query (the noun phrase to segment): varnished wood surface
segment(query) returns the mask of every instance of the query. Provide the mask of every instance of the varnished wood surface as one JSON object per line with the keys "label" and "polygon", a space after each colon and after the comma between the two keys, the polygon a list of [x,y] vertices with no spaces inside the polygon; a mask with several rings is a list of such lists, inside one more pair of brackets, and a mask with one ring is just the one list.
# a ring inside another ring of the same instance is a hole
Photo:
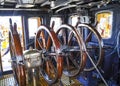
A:
{"label": "varnished wood surface", "polygon": [[[47,49],[50,48],[51,43],[51,41],[53,45],[57,54],[56,57],[57,61],[56,59],[57,62],[57,66],[58,76],[59,79],[61,77],[63,68],[63,58],[58,54],[60,49],[61,45],[57,37],[56,33],[52,30],[49,30],[51,29],[43,25],[41,25],[38,29],[35,39],[35,45],[36,49],[40,49],[38,48],[43,49],[49,50]],[[48,35],[48,39],[46,42],[45,39],[45,30],[47,32],[49,36]],[[42,41],[43,42],[39,42],[38,39],[39,38],[41,37]],[[54,25],[54,24],[53,22],[52,29]]]}
{"label": "varnished wood surface", "polygon": [[26,81],[24,80],[26,80],[25,71],[25,66],[23,64],[23,53],[22,49],[19,35],[17,31],[17,25],[15,22],[13,27],[12,22],[12,21],[10,18],[10,30],[9,41],[10,45],[8,46],[10,46],[10,50],[11,58],[13,60],[12,58],[16,58],[17,59],[13,62],[12,62],[13,68],[13,72],[16,72],[15,75],[17,78],[17,80],[19,84],[19,86],[25,86],[26,85]]}

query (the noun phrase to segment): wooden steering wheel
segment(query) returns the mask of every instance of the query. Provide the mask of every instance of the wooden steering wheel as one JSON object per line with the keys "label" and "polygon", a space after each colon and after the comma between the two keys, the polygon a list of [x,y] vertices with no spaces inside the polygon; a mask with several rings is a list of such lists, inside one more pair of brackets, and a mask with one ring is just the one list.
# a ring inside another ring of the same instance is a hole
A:
{"label": "wooden steering wheel", "polygon": [[9,42],[10,52],[12,63],[13,74],[15,79],[16,84],[18,84],[20,86],[26,86],[26,80],[25,67],[23,63],[23,54],[20,40],[17,30],[17,26],[15,22],[13,27],[12,25],[12,21],[10,18],[10,27],[9,38]]}
{"label": "wooden steering wheel", "polygon": [[82,50],[82,44],[80,39],[81,39],[77,32],[75,28],[70,25],[66,24],[61,25],[57,30],[56,33],[62,45],[62,49],[61,47],[62,50],[64,59],[63,72],[66,76],[73,77],[77,75],[83,70],[86,63],[86,56],[84,52],[84,50]]}
{"label": "wooden steering wheel", "polygon": [[[99,66],[103,60],[104,56],[103,43],[102,39],[100,35],[96,29],[95,29],[91,26],[87,24],[78,24],[77,27],[78,33],[79,31],[79,36],[81,36],[83,41],[84,41],[84,43],[86,47],[87,57],[88,57],[86,66],[84,70],[87,71],[91,71],[95,69],[95,66],[94,68],[93,63],[97,66]],[[89,58],[93,59],[92,60],[91,62]]]}
{"label": "wooden steering wheel", "polygon": [[61,53],[60,48],[61,46],[59,41],[54,31],[49,28],[43,25],[41,25],[38,29],[35,39],[35,45],[36,49],[41,50],[42,52],[42,63],[40,67],[40,69],[41,73],[44,78],[49,84],[53,84],[57,79],[61,78],[63,67],[63,59],[61,55],[59,54]]}

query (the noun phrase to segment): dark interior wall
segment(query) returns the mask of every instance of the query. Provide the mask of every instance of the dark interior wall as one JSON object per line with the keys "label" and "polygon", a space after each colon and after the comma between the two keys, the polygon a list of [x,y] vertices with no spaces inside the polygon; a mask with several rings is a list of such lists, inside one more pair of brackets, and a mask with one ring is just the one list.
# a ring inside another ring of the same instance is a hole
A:
{"label": "dark interior wall", "polygon": [[[119,72],[119,66],[120,62],[119,61],[120,59],[118,55],[117,48],[119,48],[120,46],[117,45],[117,43],[118,39],[117,41],[118,34],[120,31],[120,5],[118,4],[112,4],[110,5],[104,6],[100,8],[95,9],[91,9],[92,13],[93,11],[93,16],[95,19],[95,15],[97,12],[104,11],[109,11],[113,12],[113,17],[112,22],[113,20],[112,25],[112,34],[111,38],[107,39],[103,39],[103,41],[104,45],[109,46],[113,47],[111,48],[113,49],[105,49],[104,61],[103,65],[102,69],[103,67],[104,74],[103,74],[106,79],[110,79],[110,78],[115,80],[119,80],[120,79],[116,79],[120,77],[117,75]],[[120,40],[120,37],[119,38]]]}
{"label": "dark interior wall", "polygon": [[38,9],[39,10],[35,9],[14,9],[16,10],[12,9],[14,10],[10,9],[6,10],[8,9],[3,9],[1,10],[0,8],[0,16],[8,16],[17,15],[21,15],[34,16],[46,15],[48,12],[46,11],[42,11]]}

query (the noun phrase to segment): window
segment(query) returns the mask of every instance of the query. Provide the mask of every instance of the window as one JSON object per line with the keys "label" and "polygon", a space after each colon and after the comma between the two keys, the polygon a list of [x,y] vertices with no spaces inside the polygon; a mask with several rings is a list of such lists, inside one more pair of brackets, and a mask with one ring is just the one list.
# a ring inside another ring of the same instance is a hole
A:
{"label": "window", "polygon": [[96,15],[96,21],[98,22],[97,29],[103,39],[106,39],[111,38],[112,32],[112,21],[113,13],[110,11],[101,11],[103,12],[98,12]]}
{"label": "window", "polygon": [[76,25],[78,21],[78,17],[80,16],[75,15],[70,17],[71,20],[70,21],[72,26],[76,26]]}
{"label": "window", "polygon": [[72,26],[76,26],[78,22],[80,23],[84,23],[89,24],[90,22],[90,20],[89,16],[83,16],[73,15],[71,16],[70,17],[70,23]]}
{"label": "window", "polygon": [[[20,36],[23,36],[22,35],[22,23],[21,16],[0,16],[0,38],[3,38],[5,40],[0,41],[0,45],[1,55],[2,58],[0,58],[2,60],[2,64],[1,63],[0,66],[2,65],[2,66],[3,69],[1,70],[5,71],[12,70],[11,65],[12,64],[8,61],[11,59],[10,56],[10,52],[8,51],[9,49],[9,33],[10,27],[9,18],[11,18],[13,23],[16,22],[17,26],[17,30]],[[23,37],[19,37],[21,38]],[[22,42],[22,39],[21,40]]]}
{"label": "window", "polygon": [[35,36],[35,34],[38,28],[41,24],[41,21],[39,17],[32,17],[28,19],[28,24],[29,32],[29,36],[30,38]]}
{"label": "window", "polygon": [[58,27],[59,29],[59,27],[62,23],[62,21],[60,17],[52,17],[50,23],[50,27],[51,27],[54,20],[55,24],[53,28],[56,33],[57,29]]}

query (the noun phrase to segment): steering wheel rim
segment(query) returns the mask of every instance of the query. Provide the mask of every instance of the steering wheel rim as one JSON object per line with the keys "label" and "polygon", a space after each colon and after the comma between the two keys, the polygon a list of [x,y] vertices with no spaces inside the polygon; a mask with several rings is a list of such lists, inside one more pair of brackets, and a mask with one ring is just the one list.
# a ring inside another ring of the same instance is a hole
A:
{"label": "steering wheel rim", "polygon": [[[51,44],[53,44],[55,55],[53,57],[51,56],[45,56],[45,52],[44,54],[43,52],[43,58],[42,63],[43,63],[40,68],[41,73],[45,80],[50,84],[52,84],[56,82],[59,77],[60,79],[62,75],[63,65],[62,67],[63,63],[63,59],[59,54],[60,48],[61,46],[57,37],[54,31],[49,29],[47,29],[49,28],[43,25],[41,25],[38,29],[35,39],[35,48],[49,53],[50,51],[51,53],[51,48],[52,48]],[[49,73],[50,73],[50,69],[48,68],[52,68],[49,66],[53,66],[53,69],[55,73],[55,76],[53,80],[51,80],[47,77],[50,77],[50,74],[49,74],[45,71],[49,71]],[[41,35],[41,41],[40,43],[39,39]],[[46,68],[42,68],[44,67],[42,65],[46,66]],[[52,64],[53,59],[54,61]],[[44,59],[47,58],[47,59],[48,60]],[[46,57],[49,57],[50,57],[48,58]]]}
{"label": "steering wheel rim", "polygon": [[[78,58],[77,55],[76,56],[77,57],[75,58],[74,59],[71,57],[75,57],[71,55],[75,55],[76,52],[71,51],[73,52],[68,51],[67,53],[71,54],[70,55],[70,56],[65,56],[64,58],[64,62],[66,59],[66,63],[65,62],[63,69],[64,67],[63,72],[64,74],[69,77],[73,77],[76,76],[83,70],[86,63],[86,56],[84,52],[82,50],[81,45],[81,41],[79,36],[77,32],[73,26],[66,24],[61,25],[57,30],[56,33],[59,37],[59,32],[63,30],[62,34],[63,38],[63,43],[61,43],[63,47],[67,47],[65,46],[69,47],[73,46],[76,47],[76,45],[72,44],[72,39],[76,38],[75,39],[75,40],[77,43],[79,47],[78,46],[79,50],[77,52],[78,55],[79,53]],[[67,32],[65,32],[65,30],[69,30],[70,31],[69,35],[65,33],[69,33]],[[73,67],[73,70],[75,67],[76,71],[73,71],[72,68],[69,67]],[[66,65],[67,63],[67,66],[65,70],[65,65]],[[58,36],[59,40],[61,40],[60,36],[59,38]],[[78,59],[79,60],[78,63],[76,60]],[[73,64],[70,64],[71,61]],[[74,62],[75,60],[76,62]],[[73,66],[74,64],[74,68]]]}
{"label": "steering wheel rim", "polygon": [[[90,26],[91,25],[85,24],[78,24],[77,27],[78,33],[79,31],[79,37],[80,35],[83,39],[86,46],[86,50],[89,50],[88,49],[87,44],[90,40],[93,33],[95,35],[98,41],[99,52],[99,56],[97,62],[95,64],[96,66],[100,66],[103,60],[104,56],[103,42],[103,41],[100,35],[97,30]],[[83,29],[87,29],[92,32],[89,32],[89,33],[86,39],[84,39],[80,31],[81,30]],[[91,67],[87,68],[85,66],[84,71],[91,71],[95,69],[95,67]],[[80,27],[84,27],[85,28],[80,28]],[[87,52],[88,52],[89,51],[87,51]],[[90,57],[90,54],[89,55]]]}

